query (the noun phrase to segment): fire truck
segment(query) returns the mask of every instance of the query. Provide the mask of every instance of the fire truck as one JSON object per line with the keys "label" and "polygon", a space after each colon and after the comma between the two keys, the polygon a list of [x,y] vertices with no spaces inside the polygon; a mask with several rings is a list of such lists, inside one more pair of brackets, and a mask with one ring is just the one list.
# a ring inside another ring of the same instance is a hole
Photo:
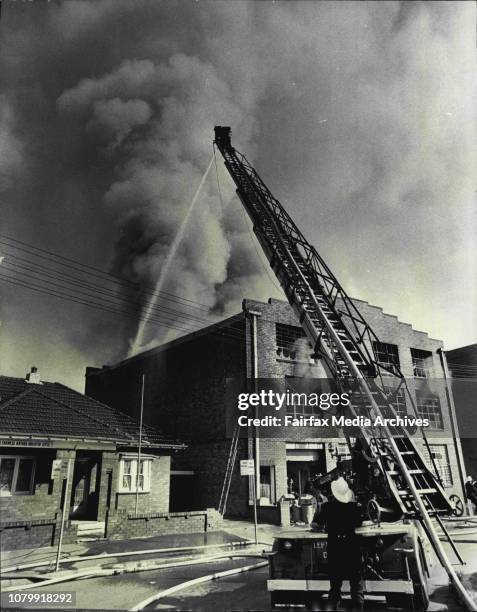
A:
{"label": "fire truck", "polygon": [[[477,610],[477,604],[463,586],[441,540],[446,539],[459,563],[463,561],[442,519],[459,513],[463,503],[455,496],[447,498],[423,429],[420,433],[433,463],[432,470],[428,468],[412,435],[415,431],[402,426],[372,425],[343,432],[355,462],[351,467],[358,486],[354,489],[366,520],[356,531],[362,543],[365,593],[385,595],[388,605],[425,610],[429,603],[427,583],[432,552],[445,569],[458,595],[468,610]],[[380,364],[373,350],[378,337],[314,246],[310,244],[282,205],[272,194],[248,160],[232,146],[230,127],[216,126],[214,144],[223,156],[226,167],[236,185],[238,195],[252,222],[254,232],[313,349],[313,356],[320,359],[328,377],[334,379],[342,392],[348,393],[352,399],[347,417],[366,416],[372,424],[379,416],[383,422],[397,417],[393,401],[396,394],[404,390],[417,418],[417,410],[403,374],[398,367]],[[273,606],[305,605],[313,608],[329,587],[327,569],[326,534],[307,530],[296,530],[276,537],[270,557],[270,577],[268,584]],[[363,460],[374,465],[380,486],[374,491],[360,481],[359,463]],[[231,447],[219,508],[224,510],[236,453],[236,431]],[[389,377],[394,380],[393,391],[389,390]]]}

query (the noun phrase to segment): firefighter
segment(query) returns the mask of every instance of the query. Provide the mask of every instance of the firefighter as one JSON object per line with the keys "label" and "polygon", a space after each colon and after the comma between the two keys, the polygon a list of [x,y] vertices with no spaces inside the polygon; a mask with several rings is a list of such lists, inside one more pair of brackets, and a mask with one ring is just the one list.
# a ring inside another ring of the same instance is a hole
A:
{"label": "firefighter", "polygon": [[467,499],[471,502],[477,507],[477,483],[472,476],[468,475],[466,479],[465,488],[465,492]]}
{"label": "firefighter", "polygon": [[337,610],[341,597],[341,588],[343,580],[349,580],[351,593],[352,606],[353,610],[363,610],[364,601],[362,577],[362,557],[358,537],[355,533],[355,528],[361,525],[362,520],[359,506],[353,501],[354,495],[345,479],[341,477],[331,483],[332,499],[324,504],[320,514],[317,518],[317,526],[324,529],[328,535],[327,554],[330,583],[330,588],[328,600],[330,610]]}

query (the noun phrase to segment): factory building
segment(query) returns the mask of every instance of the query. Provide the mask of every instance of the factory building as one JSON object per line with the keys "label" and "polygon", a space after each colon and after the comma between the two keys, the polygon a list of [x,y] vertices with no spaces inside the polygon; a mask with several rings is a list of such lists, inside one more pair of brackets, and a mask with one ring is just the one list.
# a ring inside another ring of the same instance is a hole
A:
{"label": "factory building", "polygon": [[[141,376],[145,374],[144,419],[150,426],[159,425],[165,434],[185,440],[188,449],[173,459],[171,470],[171,510],[218,506],[231,447],[230,413],[237,412],[237,391],[250,390],[251,378],[283,380],[305,377],[324,377],[320,360],[313,357],[294,313],[287,302],[271,299],[267,303],[245,299],[242,312],[217,324],[195,332],[111,366],[86,369],[86,394],[126,412],[136,405],[136,418]],[[355,300],[355,304],[381,340],[374,348],[379,360],[390,368],[399,367],[409,381],[419,416],[429,420],[428,436],[429,448],[425,448],[421,438],[416,440],[431,466],[430,449],[447,493],[462,496],[463,469],[456,422],[446,378],[443,343],[363,301]],[[337,456],[347,454],[347,444],[338,429],[330,438],[330,430],[315,428],[287,432],[285,436],[261,436],[257,442],[244,436],[238,440],[236,460],[229,491],[226,515],[250,517],[251,493],[251,478],[240,476],[238,460],[253,457],[257,461],[256,482],[260,520],[280,523],[280,501],[292,485],[297,493],[302,493],[308,480],[319,473],[324,474],[336,466]],[[395,406],[399,414],[412,413],[411,405],[404,395],[398,394]]]}

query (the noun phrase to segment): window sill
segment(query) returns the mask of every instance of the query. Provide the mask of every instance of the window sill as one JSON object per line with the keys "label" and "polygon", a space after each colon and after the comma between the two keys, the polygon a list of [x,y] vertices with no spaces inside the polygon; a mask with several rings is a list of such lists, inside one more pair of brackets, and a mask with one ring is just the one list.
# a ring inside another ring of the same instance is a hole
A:
{"label": "window sill", "polygon": [[[135,491],[130,491],[120,490],[116,492],[121,495],[135,495],[138,493]],[[150,492],[150,490],[146,491],[138,491],[139,495],[143,495],[151,493]]]}

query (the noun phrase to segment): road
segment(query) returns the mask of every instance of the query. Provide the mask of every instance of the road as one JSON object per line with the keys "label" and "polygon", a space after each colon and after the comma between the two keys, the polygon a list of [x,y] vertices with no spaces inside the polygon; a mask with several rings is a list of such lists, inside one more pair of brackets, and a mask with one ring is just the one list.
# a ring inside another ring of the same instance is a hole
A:
{"label": "road", "polygon": [[[242,558],[241,559],[223,560],[183,567],[124,574],[116,576],[90,579],[60,584],[54,588],[62,591],[75,590],[77,599],[76,604],[78,609],[119,610],[128,609],[140,601],[158,592],[191,579],[232,568],[256,563],[260,559]],[[148,609],[184,611],[219,611],[270,610],[269,597],[266,589],[267,567],[191,587],[152,604]],[[429,612],[453,611],[461,609],[447,586],[447,577],[437,565],[431,575],[431,584],[432,592]],[[464,544],[461,549],[469,562],[465,580],[468,586],[474,589],[477,587],[477,555],[474,544]],[[380,612],[388,609],[383,600],[368,601],[367,608]],[[46,592],[54,587],[43,587]]]}

